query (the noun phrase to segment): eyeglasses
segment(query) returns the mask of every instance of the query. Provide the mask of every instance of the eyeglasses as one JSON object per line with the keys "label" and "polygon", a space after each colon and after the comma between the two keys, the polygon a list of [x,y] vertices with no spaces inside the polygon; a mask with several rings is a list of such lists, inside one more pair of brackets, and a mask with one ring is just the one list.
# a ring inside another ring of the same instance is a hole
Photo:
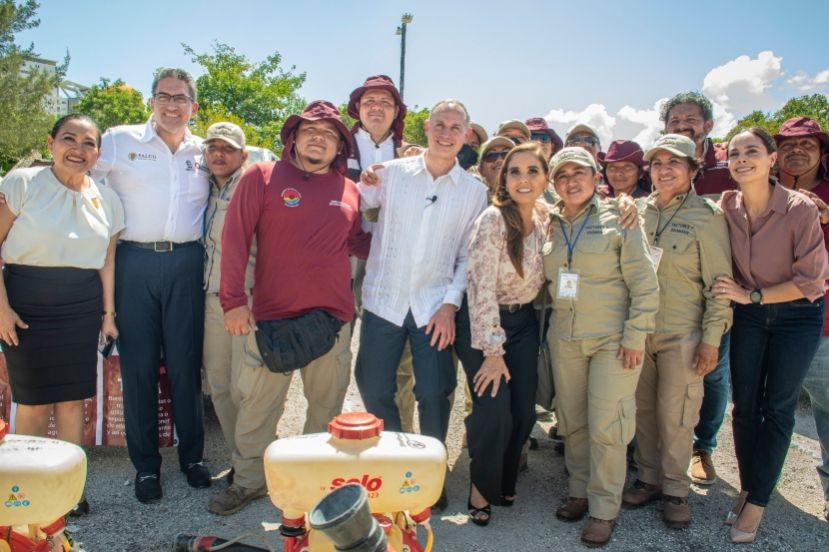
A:
{"label": "eyeglasses", "polygon": [[164,105],[169,104],[171,100],[177,105],[182,106],[186,105],[194,101],[194,99],[186,95],[182,94],[174,95],[170,95],[162,92],[158,92],[153,96],[155,100],[158,104]]}
{"label": "eyeglasses", "polygon": [[537,133],[533,132],[531,135],[531,140],[544,143],[548,143],[551,142],[551,138],[549,134],[542,132]]}
{"label": "eyeglasses", "polygon": [[582,135],[580,136],[574,136],[567,139],[566,146],[573,146],[581,144],[584,144],[592,146],[598,146],[599,142],[597,138],[593,136],[587,135]]}
{"label": "eyeglasses", "polygon": [[504,159],[508,153],[507,151],[503,151],[499,152],[488,152],[483,155],[482,159],[487,162],[494,162],[500,159]]}

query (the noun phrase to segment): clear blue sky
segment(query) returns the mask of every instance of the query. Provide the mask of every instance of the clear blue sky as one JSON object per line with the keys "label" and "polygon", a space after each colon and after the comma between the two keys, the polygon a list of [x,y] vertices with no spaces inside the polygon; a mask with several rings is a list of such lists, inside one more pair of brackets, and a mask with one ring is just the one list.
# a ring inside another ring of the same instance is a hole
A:
{"label": "clear blue sky", "polygon": [[[394,32],[404,11],[414,13],[407,40],[406,102],[410,105],[428,106],[440,98],[455,97],[467,103],[473,117],[491,131],[504,119],[547,115],[553,110],[563,110],[549,118],[561,132],[590,104],[601,104],[616,121],[609,126],[615,137],[631,137],[644,127],[617,115],[622,106],[651,111],[656,101],[682,90],[701,89],[709,71],[741,56],[748,56],[745,78],[734,77],[739,68],[719,72],[720,90],[728,97],[725,108],[737,118],[753,108],[773,109],[792,96],[829,91],[826,83],[817,82],[805,92],[786,82],[800,72],[806,83],[829,67],[826,25],[829,20],[829,4],[826,0],[774,2],[764,0],[675,2],[628,0],[623,2],[588,0],[375,1],[178,0],[125,2],[112,0],[41,0],[40,27],[19,35],[20,43],[34,42],[37,53],[46,58],[61,59],[67,48],[72,57],[67,78],[87,85],[103,77],[120,79],[147,94],[153,70],[160,66],[180,66],[200,73],[182,51],[182,41],[203,53],[216,40],[227,43],[255,62],[278,50],[286,66],[308,74],[301,93],[307,100],[324,98],[340,104],[365,77],[383,72],[399,80],[399,39]],[[764,51],[772,51],[771,61],[757,57]]]}

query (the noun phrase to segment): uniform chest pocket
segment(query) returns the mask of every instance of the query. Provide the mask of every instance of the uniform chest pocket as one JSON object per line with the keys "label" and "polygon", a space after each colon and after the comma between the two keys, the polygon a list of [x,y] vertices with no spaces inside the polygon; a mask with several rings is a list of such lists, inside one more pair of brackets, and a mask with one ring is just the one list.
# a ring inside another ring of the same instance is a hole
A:
{"label": "uniform chest pocket", "polygon": [[597,234],[593,236],[586,236],[583,243],[579,242],[578,245],[578,250],[579,250],[592,255],[601,255],[608,251],[611,245],[611,237],[604,234]]}
{"label": "uniform chest pocket", "polygon": [[674,234],[665,240],[663,245],[664,257],[659,266],[665,265],[669,270],[672,268],[680,272],[698,272],[700,267],[698,246],[696,238],[692,235]]}
{"label": "uniform chest pocket", "polygon": [[217,199],[216,204],[216,209],[219,211],[226,211],[228,208],[230,201],[231,200],[225,199]]}

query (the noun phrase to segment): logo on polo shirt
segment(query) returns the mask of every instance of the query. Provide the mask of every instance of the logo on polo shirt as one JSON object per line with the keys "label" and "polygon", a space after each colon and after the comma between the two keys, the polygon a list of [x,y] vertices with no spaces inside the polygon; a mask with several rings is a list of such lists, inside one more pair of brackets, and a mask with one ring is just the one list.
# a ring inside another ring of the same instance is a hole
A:
{"label": "logo on polo shirt", "polygon": [[296,189],[292,188],[287,188],[282,191],[281,196],[285,206],[293,208],[299,206],[301,199],[301,195]]}
{"label": "logo on polo shirt", "polygon": [[157,155],[152,153],[146,153],[138,152],[140,153],[131,152],[127,155],[130,161],[157,161]]}

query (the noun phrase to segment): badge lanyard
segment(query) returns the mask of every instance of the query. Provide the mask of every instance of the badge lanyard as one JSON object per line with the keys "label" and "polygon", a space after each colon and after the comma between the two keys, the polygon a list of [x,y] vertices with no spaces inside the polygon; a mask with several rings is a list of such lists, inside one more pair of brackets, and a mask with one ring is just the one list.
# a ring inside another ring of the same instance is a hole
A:
{"label": "badge lanyard", "polygon": [[661,218],[661,211],[658,212],[657,224],[657,228],[654,237],[654,244],[658,243],[662,233],[666,230],[676,215],[682,208],[684,206],[685,202],[690,194],[690,192],[685,196],[680,204],[661,229],[659,227],[659,221]]}
{"label": "badge lanyard", "polygon": [[584,220],[574,238],[572,242],[570,240],[564,227],[563,222],[559,218],[559,223],[561,227],[562,233],[565,240],[568,252],[567,257],[568,267],[572,268],[572,259],[576,244],[590,217],[590,213],[589,211]]}

